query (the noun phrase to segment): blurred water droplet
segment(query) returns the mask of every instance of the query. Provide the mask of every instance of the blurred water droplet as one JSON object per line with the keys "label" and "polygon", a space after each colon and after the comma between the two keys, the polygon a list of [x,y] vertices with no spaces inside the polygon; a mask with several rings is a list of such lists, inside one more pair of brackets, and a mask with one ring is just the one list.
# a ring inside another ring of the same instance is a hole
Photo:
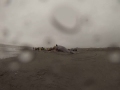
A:
{"label": "blurred water droplet", "polygon": [[49,46],[52,42],[50,38],[49,37],[46,41],[46,42]]}
{"label": "blurred water droplet", "polygon": [[3,28],[3,35],[4,37],[8,37],[9,33],[9,31],[6,27],[4,30]]}
{"label": "blurred water droplet", "polygon": [[19,61],[23,63],[27,63],[33,60],[34,56],[32,52],[28,51],[23,51],[23,53],[22,51],[18,57]]}
{"label": "blurred water droplet", "polygon": [[108,50],[111,52],[119,52],[120,48],[117,43],[113,43],[108,46]]}
{"label": "blurred water droplet", "polygon": [[95,43],[96,43],[100,42],[100,36],[98,35],[94,35],[94,37],[93,38]]}
{"label": "blurred water droplet", "polygon": [[11,42],[11,44],[15,45],[19,45],[20,38],[22,35],[20,32],[19,35],[16,35]]}
{"label": "blurred water droplet", "polygon": [[115,63],[119,63],[120,61],[120,53],[118,52],[114,52],[110,54],[109,57],[110,62]]}
{"label": "blurred water droplet", "polygon": [[9,68],[11,71],[15,71],[19,69],[20,67],[18,62],[13,62],[9,64]]}
{"label": "blurred water droplet", "polygon": [[109,47],[114,48],[119,47],[117,43],[113,43],[109,45]]}
{"label": "blurred water droplet", "polygon": [[6,0],[6,1],[5,5],[7,6],[13,1],[11,0]]}
{"label": "blurred water droplet", "polygon": [[54,12],[53,13],[51,21],[52,21],[53,26],[60,30],[64,32],[71,33],[72,33],[72,34],[77,32],[79,30],[80,26],[79,17],[78,19],[77,13],[73,8],[67,5],[62,5],[58,7],[57,6]]}
{"label": "blurred water droplet", "polygon": [[7,6],[10,0],[0,0],[0,6]]}
{"label": "blurred water droplet", "polygon": [[45,41],[45,45],[48,47],[50,47],[54,45],[55,45],[55,44],[52,38],[50,37],[46,37],[44,41]]}

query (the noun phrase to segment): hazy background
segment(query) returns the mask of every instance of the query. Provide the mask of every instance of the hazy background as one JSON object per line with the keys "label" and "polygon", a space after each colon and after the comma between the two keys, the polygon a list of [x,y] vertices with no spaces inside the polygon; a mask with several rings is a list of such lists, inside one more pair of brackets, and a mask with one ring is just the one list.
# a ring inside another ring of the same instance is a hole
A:
{"label": "hazy background", "polygon": [[[120,0],[0,0],[0,42],[6,44],[19,45],[28,44],[32,46],[52,46],[56,44],[56,43],[68,47],[107,47],[113,44],[120,45]],[[56,22],[60,22],[58,23],[56,25]]]}

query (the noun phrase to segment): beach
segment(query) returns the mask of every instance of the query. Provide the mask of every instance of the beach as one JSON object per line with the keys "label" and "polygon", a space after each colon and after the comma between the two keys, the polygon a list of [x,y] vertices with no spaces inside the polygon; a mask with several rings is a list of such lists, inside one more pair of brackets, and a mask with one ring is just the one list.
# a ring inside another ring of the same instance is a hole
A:
{"label": "beach", "polygon": [[[86,49],[80,49],[79,48],[78,53],[74,54],[65,53],[61,52],[57,52],[37,51],[32,51],[35,55],[34,59],[27,63],[23,63],[18,60],[18,57],[13,57],[2,60],[0,60],[0,90],[120,90],[120,63],[109,60],[109,53],[107,50],[91,49],[90,50]],[[12,65],[16,64],[17,69],[10,70],[12,69],[8,66],[12,63]]]}

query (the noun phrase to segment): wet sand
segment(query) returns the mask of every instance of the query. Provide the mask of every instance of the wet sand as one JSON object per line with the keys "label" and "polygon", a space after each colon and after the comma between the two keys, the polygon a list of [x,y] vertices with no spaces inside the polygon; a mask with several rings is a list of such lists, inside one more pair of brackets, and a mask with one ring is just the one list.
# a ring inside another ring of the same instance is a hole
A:
{"label": "wet sand", "polygon": [[[0,60],[0,90],[120,90],[120,63],[113,63],[109,60],[108,55],[109,54],[107,50],[103,50],[93,49],[90,50],[86,49],[79,49],[79,53],[73,54],[68,54],[60,52],[50,52],[38,51],[34,51],[32,52],[36,55],[34,59],[34,60],[28,63],[21,63],[19,62],[17,57],[15,57],[3,60]],[[12,71],[11,71],[9,67],[8,67],[11,62],[15,62],[19,64],[20,66],[18,70]]]}

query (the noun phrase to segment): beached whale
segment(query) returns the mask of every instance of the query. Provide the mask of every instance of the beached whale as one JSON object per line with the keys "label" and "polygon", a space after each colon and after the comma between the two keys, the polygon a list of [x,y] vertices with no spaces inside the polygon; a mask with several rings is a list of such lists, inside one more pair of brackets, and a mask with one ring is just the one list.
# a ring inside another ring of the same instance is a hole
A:
{"label": "beached whale", "polygon": [[59,45],[55,44],[57,45],[54,47],[57,51],[68,53],[74,54],[72,53],[75,53],[71,50],[69,48],[69,51],[66,47]]}

